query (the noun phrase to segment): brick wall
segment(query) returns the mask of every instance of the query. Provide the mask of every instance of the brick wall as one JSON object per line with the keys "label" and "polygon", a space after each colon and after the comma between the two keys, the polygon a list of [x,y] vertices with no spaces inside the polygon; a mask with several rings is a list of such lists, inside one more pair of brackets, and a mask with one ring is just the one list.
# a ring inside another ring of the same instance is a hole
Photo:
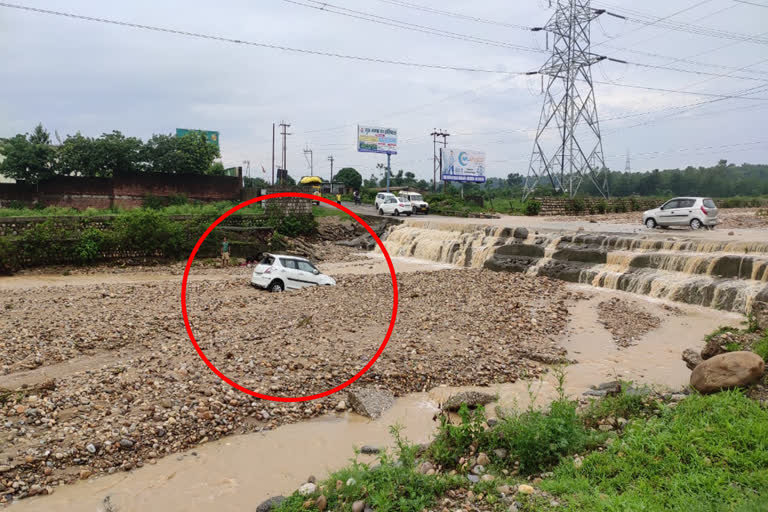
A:
{"label": "brick wall", "polygon": [[0,184],[0,207],[8,207],[13,203],[21,203],[27,205],[38,203],[47,206],[56,206],[71,207],[80,210],[90,207],[104,209],[114,206],[129,208],[141,206],[145,196],[169,197],[179,195],[183,195],[193,200],[206,201],[234,200],[240,199],[241,177],[147,173],[138,174],[121,174],[112,178],[95,178],[58,176],[35,185],[23,183],[7,184]]}

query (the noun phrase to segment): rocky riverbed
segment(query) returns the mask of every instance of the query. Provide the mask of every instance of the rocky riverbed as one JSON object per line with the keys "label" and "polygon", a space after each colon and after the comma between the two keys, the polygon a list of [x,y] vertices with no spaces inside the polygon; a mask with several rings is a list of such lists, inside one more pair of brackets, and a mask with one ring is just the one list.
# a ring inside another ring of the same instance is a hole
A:
{"label": "rocky riverbed", "polygon": [[[0,349],[4,355],[0,372],[0,497],[4,501],[52,492],[57,485],[154,463],[161,457],[231,434],[266,430],[345,407],[345,392],[319,400],[294,404],[259,400],[231,388],[204,366],[185,334],[179,303],[180,283],[166,278],[137,283],[100,284],[92,278],[87,286],[38,286],[26,289],[17,285],[4,291],[0,303]],[[248,388],[276,396],[301,396],[324,391],[349,379],[364,366],[382,342],[392,310],[392,289],[389,275],[340,275],[336,287],[272,295],[247,286],[247,267],[199,273],[189,284],[189,316],[198,341],[213,363],[228,376]],[[572,295],[560,281],[471,269],[399,274],[399,318],[389,344],[378,362],[355,385],[384,387],[398,396],[440,385],[479,385],[514,381],[524,374],[533,377],[546,371],[540,361],[558,360],[565,353],[556,341],[563,332]]]}

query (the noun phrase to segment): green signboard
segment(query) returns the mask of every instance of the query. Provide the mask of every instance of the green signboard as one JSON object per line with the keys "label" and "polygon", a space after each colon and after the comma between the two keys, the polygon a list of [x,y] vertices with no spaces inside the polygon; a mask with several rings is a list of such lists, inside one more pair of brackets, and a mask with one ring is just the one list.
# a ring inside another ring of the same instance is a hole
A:
{"label": "green signboard", "polygon": [[205,135],[208,142],[215,144],[218,148],[219,144],[219,132],[215,131],[211,131],[188,129],[182,129],[176,128],[176,136],[181,137],[187,134],[192,133],[201,133]]}

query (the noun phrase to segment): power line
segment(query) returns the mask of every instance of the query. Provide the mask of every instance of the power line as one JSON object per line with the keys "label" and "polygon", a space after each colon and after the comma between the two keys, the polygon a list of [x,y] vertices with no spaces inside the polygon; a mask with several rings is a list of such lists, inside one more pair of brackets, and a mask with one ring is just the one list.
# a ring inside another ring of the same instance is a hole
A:
{"label": "power line", "polygon": [[747,4],[760,7],[767,8],[768,8],[768,5],[754,2],[752,2],[745,0],[733,0],[736,2],[744,4]]}
{"label": "power line", "polygon": [[544,53],[543,51],[536,48],[529,47],[457,33],[402,21],[334,5],[325,1],[309,0],[302,1],[296,0],[281,0],[287,3],[314,9],[325,12],[363,20],[388,26],[459,40],[481,44],[536,53]]}
{"label": "power line", "polygon": [[0,2],[0,7],[3,7],[32,12],[113,25],[171,34],[189,37],[277,50],[351,60],[423,68],[507,75],[522,74],[497,70],[429,64],[352,55],[316,50],[298,48],[266,43],[257,42],[207,34],[179,30],[120,21],[106,18],[93,17],[66,12],[43,9],[3,2]]}
{"label": "power line", "polygon": [[450,11],[442,10],[399,0],[378,0],[378,1],[389,4],[439,15],[486,24],[494,25],[523,30],[530,30],[530,28],[526,26],[504,22],[468,15],[466,15]]}
{"label": "power line", "polygon": [[[640,14],[632,14],[632,10],[621,7],[614,9],[618,13],[624,15],[628,21],[642,25],[642,26],[632,30],[618,37],[652,26],[657,26],[671,30],[715,38],[721,38],[753,43],[758,44],[768,44],[768,40],[750,35],[681,22],[666,21],[670,18],[677,15],[709,2],[710,0],[704,0],[684,9],[663,17]],[[595,44],[597,46],[604,44],[604,42]]]}
{"label": "power line", "polygon": [[[469,72],[513,76],[527,75],[527,73],[478,68],[431,64],[386,59],[291,47],[268,43],[264,43],[226,37],[128,22],[105,18],[95,17],[66,12],[37,8],[4,2],[0,2],[1,7],[80,20],[113,25],[181,36],[227,43],[312,55],[360,61],[420,68]],[[721,97],[731,99],[743,99],[764,101],[768,98],[741,97],[691,91],[657,88],[628,84],[612,84],[608,82],[593,81],[598,83],[621,87],[712,97]]]}

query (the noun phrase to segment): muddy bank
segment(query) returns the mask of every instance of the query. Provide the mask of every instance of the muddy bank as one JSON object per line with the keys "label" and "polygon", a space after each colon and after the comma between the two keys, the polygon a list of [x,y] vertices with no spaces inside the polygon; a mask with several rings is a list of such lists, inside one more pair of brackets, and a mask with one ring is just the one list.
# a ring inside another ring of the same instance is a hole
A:
{"label": "muddy bank", "polygon": [[[331,414],[315,420],[280,427],[270,432],[231,437],[199,446],[178,456],[170,456],[130,473],[120,473],[59,488],[53,495],[20,501],[13,509],[32,511],[56,509],[64,510],[97,509],[107,495],[119,510],[164,510],[181,507],[189,511],[208,510],[213,506],[222,511],[236,511],[252,509],[267,497],[291,492],[312,473],[321,479],[330,471],[345,465],[353,454],[353,448],[365,445],[385,446],[389,444],[388,426],[397,423],[404,425],[406,437],[415,442],[428,442],[435,425],[432,419],[436,405],[458,390],[446,387],[437,387],[426,393],[417,393],[398,399],[394,407],[378,420],[366,420],[348,412]],[[686,382],[689,374],[680,358],[680,351],[686,346],[702,346],[703,336],[721,324],[737,325],[739,316],[683,306],[680,314],[669,310],[664,303],[635,298],[619,292],[604,292],[580,287],[576,292],[589,294],[591,298],[572,304],[570,320],[560,342],[568,351],[568,357],[579,362],[568,367],[566,384],[569,395],[577,396],[594,384],[620,377],[646,383],[678,387]],[[660,326],[639,339],[635,345],[624,350],[615,344],[610,333],[596,323],[599,303],[614,297],[647,310],[662,319]],[[527,382],[521,380],[514,384],[503,384],[477,389],[500,394],[500,408],[527,407],[529,400]],[[548,376],[531,387],[540,406],[555,396],[554,379]],[[487,409],[490,416],[496,414],[493,405]],[[360,460],[371,460],[362,454]]]}

